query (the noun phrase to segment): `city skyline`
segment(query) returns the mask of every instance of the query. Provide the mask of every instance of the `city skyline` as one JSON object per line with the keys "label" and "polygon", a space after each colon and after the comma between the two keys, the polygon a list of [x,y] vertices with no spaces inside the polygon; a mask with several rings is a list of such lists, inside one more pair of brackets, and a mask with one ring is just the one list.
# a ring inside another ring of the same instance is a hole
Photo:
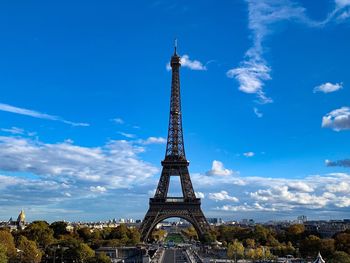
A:
{"label": "city skyline", "polygon": [[[1,4],[1,20],[5,30],[0,37],[0,84],[2,96],[0,100],[0,220],[6,220],[24,208],[30,220],[104,221],[111,218],[130,217],[141,220],[147,209],[149,197],[153,196],[161,171],[160,161],[164,158],[168,119],[171,76],[169,61],[173,51],[173,39],[178,38],[178,52],[181,56],[181,81],[184,139],[191,177],[196,195],[201,199],[205,216],[235,219],[252,218],[258,221],[291,219],[304,214],[313,219],[346,219],[350,209],[349,139],[350,113],[348,99],[350,78],[347,72],[350,12],[350,0],[323,1],[316,5],[306,1],[244,0],[218,4],[213,1],[196,2],[174,1],[137,1],[136,7],[131,3],[96,2],[64,4],[44,3],[24,3],[19,10],[14,3]],[[179,194],[179,185],[175,185],[172,194]]]}

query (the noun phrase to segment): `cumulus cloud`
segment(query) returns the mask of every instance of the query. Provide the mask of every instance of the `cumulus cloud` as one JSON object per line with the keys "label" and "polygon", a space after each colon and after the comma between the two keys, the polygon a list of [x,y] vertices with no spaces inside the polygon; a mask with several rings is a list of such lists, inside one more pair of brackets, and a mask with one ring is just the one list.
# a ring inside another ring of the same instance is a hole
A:
{"label": "cumulus cloud", "polygon": [[274,208],[267,208],[258,203],[254,203],[250,205],[246,203],[242,204],[244,205],[233,206],[235,205],[224,205],[221,207],[217,207],[218,210],[226,211],[241,212],[249,212],[266,211],[276,211],[276,209]]}
{"label": "cumulus cloud", "polygon": [[222,190],[222,191],[215,193],[209,193],[209,199],[216,201],[228,201],[237,202],[239,201],[238,198],[234,197],[235,196],[230,196],[227,191]]}
{"label": "cumulus cloud", "polygon": [[207,175],[215,175],[224,176],[228,176],[233,174],[233,170],[226,169],[223,165],[223,163],[219,161],[215,160],[212,163],[212,168],[207,173]]}
{"label": "cumulus cloud", "polygon": [[339,131],[346,130],[350,129],[350,108],[348,107],[342,107],[339,109],[334,110],[327,114],[322,118],[322,127],[326,128],[330,128],[336,131]]}
{"label": "cumulus cloud", "polygon": [[290,207],[297,206],[302,206],[315,209],[321,208],[326,206],[332,201],[334,201],[335,197],[332,193],[325,192],[319,195],[302,192],[292,191],[286,185],[281,187],[272,187],[267,189],[255,191],[250,194],[253,199],[267,203],[273,204],[276,203],[287,203]]}
{"label": "cumulus cloud", "polygon": [[202,192],[195,192],[196,197],[199,198],[203,198],[201,199],[205,198],[205,194]]}
{"label": "cumulus cloud", "polygon": [[87,185],[91,183],[97,183],[107,188],[123,188],[132,186],[133,184],[147,179],[157,172],[156,168],[138,158],[138,154],[144,151],[144,148],[123,140],[117,141],[110,141],[101,147],[86,147],[75,145],[67,141],[60,143],[50,144],[23,138],[3,137],[0,137],[0,170],[12,172],[22,172],[31,173],[43,178],[57,181]]}
{"label": "cumulus cloud", "polygon": [[[226,202],[223,206],[214,208],[223,211],[261,212],[274,211],[294,214],[303,211],[311,214],[319,209],[323,209],[323,211],[336,211],[345,213],[346,211],[341,209],[350,207],[350,175],[343,173],[332,173],[324,175],[313,175],[298,179],[288,178],[276,178],[251,176],[245,177],[241,176],[237,173],[225,176],[218,174],[208,172],[204,174],[192,174],[193,183],[201,192],[209,192],[208,196],[208,200]],[[236,195],[230,200],[229,192]],[[236,205],[228,203],[236,200],[233,198],[237,198]],[[217,188],[221,191],[214,192]],[[221,167],[225,167],[220,161]]]}
{"label": "cumulus cloud", "polygon": [[[14,211],[24,208],[31,220],[43,218],[50,220],[80,220],[84,218],[100,220],[102,214],[111,218],[115,217],[115,210],[110,210],[111,203],[116,210],[125,211],[142,211],[143,207],[147,202],[145,198],[147,191],[156,184],[157,179],[153,176],[159,173],[159,169],[141,159],[140,154],[147,150],[133,141],[115,140],[107,141],[104,145],[97,147],[90,147],[77,145],[72,141],[68,140],[56,143],[45,143],[37,139],[33,140],[28,138],[0,136],[0,211],[5,210],[15,215]],[[72,205],[82,208],[81,215],[66,213]],[[49,212],[39,215],[35,210],[39,205],[43,211]],[[58,215],[48,213],[54,209],[61,209]],[[4,215],[0,215],[0,220],[5,220]],[[95,211],[95,216],[89,212]]]}
{"label": "cumulus cloud", "polygon": [[57,121],[74,126],[89,126],[89,124],[87,123],[81,123],[69,121],[62,118],[62,117],[51,115],[28,109],[16,107],[11,105],[0,103],[0,111],[8,112],[17,114],[22,115],[29,116],[35,118]]}
{"label": "cumulus cloud", "polygon": [[337,83],[333,84],[329,82],[325,83],[315,87],[313,91],[315,94],[316,92],[331,93],[337,91],[343,88],[343,87],[342,83]]}
{"label": "cumulus cloud", "polygon": [[345,194],[350,193],[350,183],[348,182],[339,182],[341,183],[333,184],[329,184],[326,186],[326,190],[332,193],[343,193]]}
{"label": "cumulus cloud", "polygon": [[90,189],[91,192],[99,193],[103,193],[107,191],[106,187],[100,186],[91,186]]}
{"label": "cumulus cloud", "polygon": [[287,183],[287,185],[291,191],[309,192],[313,192],[314,191],[314,187],[313,189],[312,184],[300,181],[291,181]]}
{"label": "cumulus cloud", "polygon": [[[181,56],[180,61],[182,67],[184,67],[188,68],[192,70],[203,71],[207,70],[206,66],[201,62],[197,60],[191,60],[188,55],[184,54],[186,55]],[[171,69],[171,67],[169,62],[166,66],[166,68],[169,72]]]}
{"label": "cumulus cloud", "polygon": [[155,144],[164,144],[168,141],[164,138],[162,137],[148,137],[147,139],[143,140],[142,139],[137,141],[139,143],[144,145]]}

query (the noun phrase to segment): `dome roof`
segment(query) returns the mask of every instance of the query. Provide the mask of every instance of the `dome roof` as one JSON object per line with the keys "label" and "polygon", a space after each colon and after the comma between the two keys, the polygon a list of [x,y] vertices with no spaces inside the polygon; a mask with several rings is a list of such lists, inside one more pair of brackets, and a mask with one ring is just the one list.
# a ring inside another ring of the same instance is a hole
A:
{"label": "dome roof", "polygon": [[26,218],[25,214],[23,210],[22,209],[18,217],[17,221],[20,222],[25,222],[25,218]]}

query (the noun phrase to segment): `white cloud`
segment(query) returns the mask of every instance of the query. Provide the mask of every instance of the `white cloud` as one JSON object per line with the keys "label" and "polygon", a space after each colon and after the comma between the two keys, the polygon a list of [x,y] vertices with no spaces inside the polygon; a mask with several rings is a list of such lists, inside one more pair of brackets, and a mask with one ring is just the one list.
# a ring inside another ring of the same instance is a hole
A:
{"label": "white cloud", "polygon": [[342,83],[337,83],[333,84],[329,82],[328,82],[326,83],[325,83],[315,87],[313,91],[315,92],[313,93],[320,92],[327,93],[331,93],[339,90],[343,88]]}
{"label": "white cloud", "polygon": [[246,0],[248,7],[249,28],[252,32],[253,44],[251,48],[246,53],[246,57],[239,67],[231,69],[227,72],[227,77],[234,78],[239,82],[239,90],[246,93],[252,93],[257,95],[259,102],[264,104],[273,102],[271,98],[267,97],[263,89],[264,85],[264,81],[272,79],[270,73],[271,69],[263,58],[264,49],[263,48],[263,42],[268,35],[272,33],[271,26],[276,23],[282,21],[295,19],[298,20],[308,21],[304,13],[304,9],[288,0],[282,0],[278,1],[274,0]]}
{"label": "white cloud", "polygon": [[181,62],[181,66],[186,67],[192,70],[207,70],[207,69],[200,61],[196,60],[190,60],[189,56],[185,54],[185,55],[182,56],[180,62]]}
{"label": "white cloud", "polygon": [[245,203],[242,205],[235,206],[231,205],[225,205],[216,209],[224,211],[243,212],[248,212],[265,211],[276,211],[276,209],[274,208],[267,208],[258,203],[254,203],[251,205]]}
{"label": "white cloud", "polygon": [[58,116],[51,115],[32,110],[17,107],[6,104],[0,103],[0,111],[3,111],[22,115],[29,116],[35,118],[50,120],[55,121],[60,121],[60,122],[74,126],[89,126],[89,124],[85,123],[79,123],[66,120]]}
{"label": "white cloud", "polygon": [[87,147],[79,146],[66,142],[53,144],[49,144],[22,138],[0,137],[0,170],[12,172],[22,172],[31,173],[43,178],[73,184],[88,185],[92,183],[109,188],[126,188],[138,183],[142,182],[153,175],[158,171],[155,167],[139,159],[137,155],[145,150],[143,147],[136,146],[129,142],[123,140],[117,141],[110,141],[101,147]]}
{"label": "white cloud", "polygon": [[196,197],[199,198],[204,199],[205,198],[205,194],[201,192],[195,192]]}
{"label": "white cloud", "polygon": [[239,90],[245,93],[256,94],[259,99],[259,102],[263,104],[272,103],[272,99],[267,97],[263,91],[264,81],[271,79],[269,72],[270,72],[270,68],[266,65],[264,61],[259,61],[254,59],[250,59],[250,60],[242,62],[241,66],[237,68],[232,69],[227,72],[227,76],[230,78],[236,78],[239,83],[240,83]]}
{"label": "white cloud", "polygon": [[348,107],[340,107],[342,108],[338,109],[332,111],[322,118],[322,127],[326,128],[330,128],[336,131],[338,131],[350,129],[350,108]]}
{"label": "white cloud", "polygon": [[137,135],[123,132],[118,132],[119,134],[127,138],[135,138],[136,136]]}
{"label": "white cloud", "polygon": [[329,184],[326,186],[326,190],[332,193],[343,193],[345,194],[350,193],[350,183],[348,182],[339,182],[341,183],[333,184]]}
{"label": "white cloud", "polygon": [[314,189],[310,183],[308,183],[300,181],[291,181],[287,183],[287,184],[290,190],[294,191],[307,192],[313,192],[314,190]]}
{"label": "white cloud", "polygon": [[124,124],[125,123],[123,119],[121,118],[116,118],[112,119],[113,122],[117,124]]}
{"label": "white cloud", "polygon": [[226,169],[223,165],[223,163],[219,161],[215,160],[212,163],[212,167],[210,171],[207,172],[207,175],[215,175],[224,176],[228,176],[233,174],[233,170]]}
{"label": "white cloud", "polygon": [[267,203],[272,204],[277,203],[281,204],[282,203],[288,204],[291,206],[303,206],[309,208],[315,209],[322,208],[329,204],[333,200],[334,202],[335,197],[333,194],[326,192],[320,195],[306,193],[304,192],[294,192],[289,190],[288,186],[284,186],[280,187],[272,187],[265,190],[259,190],[250,194],[252,198],[258,201]]}
{"label": "white cloud", "polygon": [[[319,209],[326,211],[341,211],[345,212],[340,209],[350,207],[350,175],[343,173],[332,173],[321,176],[317,175],[308,176],[304,178],[297,179],[289,178],[276,178],[251,176],[247,177],[243,177],[238,174],[225,176],[208,172],[204,174],[192,174],[192,180],[195,186],[202,192],[209,192],[208,199],[216,201],[229,202],[230,197],[229,192],[234,192],[237,199],[237,205],[225,204],[221,207],[215,208],[224,211],[260,212],[269,211],[278,211],[291,213],[295,214],[301,211],[315,211]],[[224,167],[220,161],[220,167]],[[223,188],[224,190],[216,191]]]}
{"label": "white cloud", "polygon": [[335,0],[336,5],[341,8],[342,7],[350,6],[350,0]]}
{"label": "white cloud", "polygon": [[256,154],[253,152],[246,152],[242,154],[246,157],[252,157]]}
{"label": "white cloud", "polygon": [[238,198],[234,197],[229,195],[227,191],[222,190],[222,191],[215,193],[209,193],[209,199],[216,201],[228,201],[237,202],[239,201]]}
{"label": "white cloud", "polygon": [[[186,67],[192,70],[204,71],[207,70],[206,66],[201,62],[197,60],[191,60],[188,55],[184,54],[180,59],[180,62],[182,67]],[[166,68],[169,72],[171,69],[170,63],[169,62],[166,66]]]}
{"label": "white cloud", "polygon": [[258,118],[262,118],[263,117],[263,113],[259,111],[259,109],[255,107],[253,108],[254,112],[254,113]]}
{"label": "white cloud", "polygon": [[164,144],[168,141],[165,138],[161,137],[149,137],[145,140],[138,140],[137,142],[144,145],[155,144]]}
{"label": "white cloud", "polygon": [[258,97],[258,102],[264,104],[273,102],[273,100],[266,95],[263,89],[266,81],[271,79],[271,68],[263,57],[265,51],[263,45],[266,38],[274,33],[274,25],[281,22],[288,21],[299,22],[310,27],[319,27],[324,26],[328,23],[337,20],[344,20],[350,16],[349,4],[348,0],[335,0],[336,7],[324,21],[316,21],[311,19],[306,15],[305,8],[290,0],[246,0],[248,7],[248,26],[251,31],[252,41],[252,46],[246,52],[245,57],[238,67],[231,69],[227,71],[227,77],[234,78],[239,82],[239,90],[246,93],[254,94]]}
{"label": "white cloud", "polygon": [[18,135],[24,134],[24,130],[20,128],[16,127],[12,127],[8,129],[4,128],[2,128],[1,131],[10,133]]}
{"label": "white cloud", "polygon": [[100,186],[91,186],[90,189],[91,192],[99,193],[103,193],[107,191],[106,187]]}

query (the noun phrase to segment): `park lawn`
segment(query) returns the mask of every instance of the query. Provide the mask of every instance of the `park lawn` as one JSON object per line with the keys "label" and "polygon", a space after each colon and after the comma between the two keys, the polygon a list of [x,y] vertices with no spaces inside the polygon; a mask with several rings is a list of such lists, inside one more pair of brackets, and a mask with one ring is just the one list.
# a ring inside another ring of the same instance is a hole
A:
{"label": "park lawn", "polygon": [[171,242],[171,241],[175,243],[173,244],[177,244],[185,242],[184,241],[184,240],[180,234],[175,233],[172,233],[168,234],[165,240],[165,242]]}

